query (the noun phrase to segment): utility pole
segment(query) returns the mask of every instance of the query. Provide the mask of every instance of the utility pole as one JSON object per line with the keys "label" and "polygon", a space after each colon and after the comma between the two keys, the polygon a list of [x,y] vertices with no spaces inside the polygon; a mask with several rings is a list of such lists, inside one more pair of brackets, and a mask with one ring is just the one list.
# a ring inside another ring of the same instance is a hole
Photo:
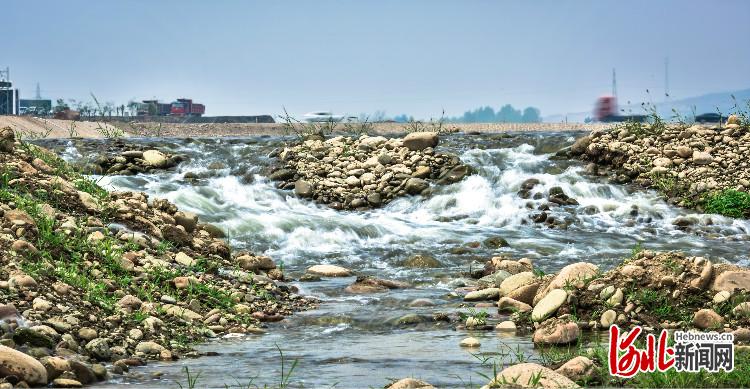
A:
{"label": "utility pole", "polygon": [[612,70],[612,96],[614,96],[616,100],[617,98],[617,94],[616,75],[616,71],[614,67]]}

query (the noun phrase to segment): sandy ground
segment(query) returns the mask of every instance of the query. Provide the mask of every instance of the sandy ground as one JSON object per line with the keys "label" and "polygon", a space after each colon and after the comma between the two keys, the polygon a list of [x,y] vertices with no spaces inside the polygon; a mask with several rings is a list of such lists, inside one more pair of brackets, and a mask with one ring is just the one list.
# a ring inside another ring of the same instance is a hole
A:
{"label": "sandy ground", "polygon": [[[13,116],[0,116],[0,128],[9,126],[27,137],[67,138],[73,136],[92,138],[106,137],[115,132],[121,132],[124,136],[171,137],[202,137],[225,136],[271,135],[288,134],[282,123],[183,123],[159,123],[147,122],[137,123],[115,122],[109,123],[90,121],[74,121]],[[460,131],[469,132],[496,133],[514,131],[588,131],[612,127],[612,123],[479,123],[474,124],[444,124],[442,128],[456,128]],[[383,134],[404,133],[409,125],[400,123],[373,123],[371,133]],[[426,130],[434,129],[432,125],[426,124],[419,128]],[[347,130],[343,124],[338,124],[335,129],[341,131]],[[356,128],[359,124],[351,124]]]}
{"label": "sandy ground", "polygon": [[81,121],[74,121],[54,119],[38,118],[27,116],[0,116],[0,128],[10,127],[16,131],[16,133],[25,138],[42,138],[40,137],[55,138],[81,137],[90,138],[102,138],[109,134],[123,131],[117,127],[103,122]]}

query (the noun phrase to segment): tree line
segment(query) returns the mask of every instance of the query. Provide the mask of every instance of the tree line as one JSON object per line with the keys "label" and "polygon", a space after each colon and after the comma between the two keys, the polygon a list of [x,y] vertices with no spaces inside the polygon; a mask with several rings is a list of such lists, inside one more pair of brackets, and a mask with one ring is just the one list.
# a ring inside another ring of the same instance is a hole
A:
{"label": "tree line", "polygon": [[[506,122],[521,123],[536,123],[542,121],[541,112],[538,108],[529,106],[522,110],[514,108],[511,104],[505,104],[496,111],[491,106],[486,106],[467,111],[462,116],[448,117],[441,118],[446,122],[459,123],[502,123]],[[402,114],[392,117],[395,122],[406,122],[415,121],[413,116]],[[386,115],[381,110],[380,118]]]}

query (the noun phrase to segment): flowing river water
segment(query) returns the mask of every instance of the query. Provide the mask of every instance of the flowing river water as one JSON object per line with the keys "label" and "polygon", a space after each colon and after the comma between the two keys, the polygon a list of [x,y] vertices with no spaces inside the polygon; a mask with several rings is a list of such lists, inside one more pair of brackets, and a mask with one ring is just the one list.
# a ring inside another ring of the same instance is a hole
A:
{"label": "flowing river water", "polygon": [[[115,387],[126,384],[142,387],[177,387],[176,380],[185,384],[184,366],[194,374],[200,372],[198,387],[222,388],[239,384],[278,385],[281,375],[281,360],[277,346],[284,352],[286,370],[297,360],[291,383],[309,388],[328,387],[354,388],[383,387],[391,378],[418,377],[438,387],[476,387],[487,382],[480,374],[491,375],[491,367],[481,364],[478,354],[512,360],[508,350],[519,351],[532,360],[538,357],[528,334],[510,335],[487,331],[456,330],[455,325],[432,320],[434,313],[466,312],[453,289],[471,283],[464,275],[497,254],[531,258],[536,268],[551,273],[572,262],[587,261],[609,270],[627,256],[638,242],[653,250],[681,250],[691,254],[747,265],[750,223],[712,215],[704,215],[667,205],[655,192],[633,189],[585,174],[584,163],[554,158],[554,153],[574,142],[575,133],[525,133],[442,136],[439,149],[456,153],[479,172],[456,184],[440,187],[428,198],[404,197],[379,210],[340,212],[295,197],[291,192],[278,190],[262,174],[271,161],[266,155],[289,139],[278,137],[188,139],[127,139],[131,141],[190,157],[174,171],[134,176],[102,177],[100,183],[110,189],[143,191],[154,197],[166,198],[225,230],[233,247],[271,256],[295,279],[309,266],[321,263],[341,265],[362,274],[409,282],[413,287],[368,295],[349,295],[343,290],[355,277],[296,283],[301,293],[321,298],[319,309],[297,314],[270,326],[267,334],[215,340],[196,347],[219,355],[169,362],[155,362],[99,387]],[[580,205],[552,208],[550,214],[568,225],[564,230],[530,222],[529,217],[547,199],[523,199],[517,194],[523,182],[531,177],[541,181],[532,192],[544,192],[558,185]],[[80,161],[98,141],[59,141],[43,142],[69,160]],[[440,261],[441,267],[429,269],[409,269],[401,263],[413,254],[430,254]],[[511,246],[493,250],[474,243],[498,236],[507,240]],[[671,224],[679,216],[694,216],[699,222],[687,232]],[[459,347],[460,340],[471,334],[482,342],[481,349],[467,350]],[[494,308],[487,308],[490,324],[507,319]],[[412,307],[408,304],[417,299],[429,299],[433,305]],[[184,179],[187,172],[197,175],[196,181]]]}

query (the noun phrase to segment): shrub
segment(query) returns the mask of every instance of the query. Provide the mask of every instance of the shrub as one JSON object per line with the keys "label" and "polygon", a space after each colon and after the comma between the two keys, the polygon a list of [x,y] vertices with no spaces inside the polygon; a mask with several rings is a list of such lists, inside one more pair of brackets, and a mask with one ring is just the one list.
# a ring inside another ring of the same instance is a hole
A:
{"label": "shrub", "polygon": [[706,203],[706,211],[710,213],[714,213],[736,218],[746,217],[750,211],[750,193],[740,191],[733,189],[726,189],[711,196]]}

